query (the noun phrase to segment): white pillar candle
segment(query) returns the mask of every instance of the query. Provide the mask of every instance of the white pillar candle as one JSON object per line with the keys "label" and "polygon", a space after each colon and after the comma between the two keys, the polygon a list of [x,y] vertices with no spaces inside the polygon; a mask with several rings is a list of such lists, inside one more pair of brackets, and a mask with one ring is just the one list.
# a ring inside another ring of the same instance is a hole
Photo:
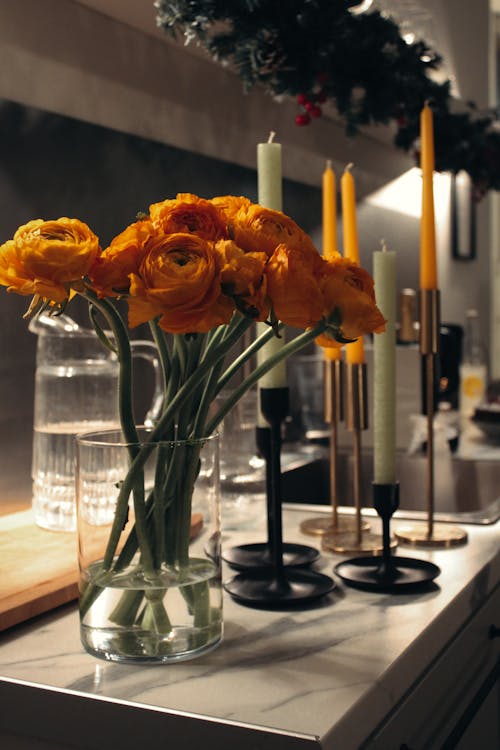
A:
{"label": "white pillar candle", "polygon": [[[261,143],[257,145],[258,195],[258,203],[264,207],[282,212],[282,175],[281,144],[273,142],[275,132],[271,132],[267,143]],[[286,361],[282,361],[259,380],[258,387],[273,388],[286,387],[287,383],[286,372]],[[280,338],[274,337],[257,352],[257,364],[260,364],[281,349],[285,344],[284,333],[282,333]],[[257,323],[257,336],[268,329],[268,326],[264,323]]]}
{"label": "white pillar candle", "polygon": [[396,481],[395,463],[396,451],[396,343],[395,330],[396,308],[396,252],[386,250],[385,243],[382,251],[374,251],[373,256],[373,271],[375,286],[376,302],[386,320],[386,332],[374,336],[374,391],[373,402],[374,482],[378,484],[390,484]]}

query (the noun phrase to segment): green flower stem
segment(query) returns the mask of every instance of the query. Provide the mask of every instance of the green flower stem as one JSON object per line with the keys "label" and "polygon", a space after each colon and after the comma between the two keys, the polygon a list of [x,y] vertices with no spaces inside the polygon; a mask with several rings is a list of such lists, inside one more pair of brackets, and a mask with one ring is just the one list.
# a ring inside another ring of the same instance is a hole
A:
{"label": "green flower stem", "polygon": [[186,446],[185,459],[184,476],[182,480],[182,492],[180,495],[181,499],[177,504],[179,514],[178,518],[177,535],[177,546],[176,559],[181,566],[187,565],[189,558],[188,550],[190,541],[190,532],[192,508],[192,501],[193,491],[196,479],[199,473],[201,444],[197,443],[192,446]]}
{"label": "green flower stem", "polygon": [[174,356],[176,356],[179,362],[181,380],[185,381],[186,375],[187,358],[186,343],[184,337],[184,335],[174,334],[173,339],[173,346]]}
{"label": "green flower stem", "polygon": [[[275,334],[274,330],[270,326],[269,330],[265,331],[248,346],[233,362],[225,371],[219,381],[217,392],[220,392],[224,387],[245,363],[266,343],[273,338]],[[285,327],[283,323],[280,323],[278,327],[278,331],[282,331]]]}
{"label": "green flower stem", "polygon": [[146,598],[146,606],[142,622],[143,627],[150,629],[154,629],[155,632],[167,634],[172,630],[172,625],[169,618],[163,601],[166,593],[166,589],[162,588],[156,589],[146,589],[144,593]]}
{"label": "green flower stem", "polygon": [[280,350],[259,366],[237,387],[233,390],[217,413],[207,425],[207,433],[211,435],[226,415],[243,395],[265,374],[269,371],[277,364],[298,351],[312,341],[326,329],[329,321],[323,320],[315,328],[304,332],[288,343]]}
{"label": "green flower stem", "polygon": [[210,436],[205,434],[205,426],[210,407],[216,394],[219,390],[218,385],[220,374],[224,365],[224,360],[220,360],[214,367],[206,382],[193,425],[192,432],[193,437],[197,438]]}
{"label": "green flower stem", "polygon": [[194,610],[194,621],[193,623],[195,628],[203,629],[210,624],[210,595],[208,581],[199,581],[201,582],[192,585],[193,592]]}
{"label": "green flower stem", "polygon": [[169,448],[165,445],[159,444],[157,448],[155,474],[153,491],[154,495],[152,519],[153,519],[154,539],[154,555],[155,569],[159,568],[164,557],[165,541],[164,509],[163,504],[163,499],[161,491],[164,482],[164,478],[168,461]]}
{"label": "green flower stem", "polygon": [[79,609],[81,617],[85,615],[93,604],[98,598],[102,592],[101,587],[95,585],[88,581],[84,586],[80,584],[79,597]]}
{"label": "green flower stem", "polygon": [[[103,314],[111,328],[115,337],[120,365],[119,372],[119,411],[121,427],[126,442],[130,443],[129,452],[132,464],[139,451],[137,444],[139,440],[134,420],[132,400],[132,357],[128,333],[122,318],[114,307],[106,300],[101,300],[87,289],[82,295],[96,308]],[[114,546],[115,551],[122,530],[125,525],[129,494],[133,490],[133,498],[136,530],[144,566],[146,570],[150,571],[154,569],[153,557],[147,528],[145,507],[144,486],[142,471],[138,469],[139,473],[134,472],[130,489],[127,495],[127,502],[122,511],[122,520],[121,527],[115,529],[116,539]]]}
{"label": "green flower stem", "polygon": [[125,440],[129,443],[137,443],[138,439],[133,412],[132,387],[132,357],[128,332],[121,317],[115,308],[105,299],[100,299],[92,292],[87,290],[81,295],[105,317],[114,335],[120,364],[118,389],[119,395],[119,409],[120,421]]}
{"label": "green flower stem", "polygon": [[[213,365],[225,356],[242,334],[253,323],[249,319],[241,318],[234,326],[231,331],[221,343],[206,351],[203,359],[195,371],[178,390],[166,407],[154,428],[149,435],[148,442],[144,444],[133,460],[119,492],[113,523],[103,561],[103,567],[106,571],[111,568],[115,552],[123,529],[127,519],[128,498],[133,487],[136,474],[142,470],[147,459],[154,448],[154,442],[163,439],[166,432],[173,424],[178,410],[192,397],[195,387],[202,381]],[[141,537],[137,528],[140,547],[142,552]]]}
{"label": "green flower stem", "polygon": [[[184,439],[188,437],[197,407],[197,402],[199,398],[199,392],[203,385],[201,382],[192,392],[192,396],[179,411],[177,427],[177,435],[178,439]],[[203,343],[201,334],[195,338],[186,339],[183,343],[185,352],[185,364],[183,376],[183,382],[189,379],[198,367],[201,349]]]}
{"label": "green flower stem", "polygon": [[[138,548],[138,542],[136,530],[134,524],[114,564],[114,571],[118,572],[124,569],[132,560]],[[154,491],[151,491],[146,502],[146,511],[149,519],[154,510]]]}
{"label": "green flower stem", "polygon": [[149,326],[153,339],[156,345],[163,377],[164,391],[166,393],[172,366],[171,358],[164,332],[159,326],[156,318],[155,320],[150,321]]}
{"label": "green flower stem", "polygon": [[140,608],[145,593],[141,590],[132,589],[123,591],[117,604],[109,616],[110,621],[121,626],[133,626]]}

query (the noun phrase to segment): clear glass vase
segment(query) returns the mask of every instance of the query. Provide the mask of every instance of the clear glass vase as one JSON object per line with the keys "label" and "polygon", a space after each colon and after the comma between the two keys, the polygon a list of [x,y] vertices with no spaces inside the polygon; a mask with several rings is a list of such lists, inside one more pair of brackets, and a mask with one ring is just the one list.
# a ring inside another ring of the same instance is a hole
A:
{"label": "clear glass vase", "polygon": [[[141,430],[138,443],[124,443],[119,431],[111,430],[78,436],[76,477],[80,576],[80,626],[82,643],[87,651],[97,657],[120,662],[171,662],[194,658],[214,648],[221,640],[223,631],[220,538],[219,435],[197,440],[150,442],[148,430]],[[103,507],[109,521],[103,525]]]}

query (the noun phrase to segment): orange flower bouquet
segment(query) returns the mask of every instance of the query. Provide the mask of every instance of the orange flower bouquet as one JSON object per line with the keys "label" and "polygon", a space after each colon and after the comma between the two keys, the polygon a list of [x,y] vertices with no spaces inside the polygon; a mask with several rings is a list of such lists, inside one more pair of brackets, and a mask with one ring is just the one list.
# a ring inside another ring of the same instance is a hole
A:
{"label": "orange flower bouquet", "polygon": [[[211,648],[221,638],[220,541],[216,532],[204,541],[210,555],[193,556],[190,534],[196,481],[209,474],[202,462],[203,451],[225,415],[245,392],[280,361],[316,339],[324,346],[338,346],[363,334],[383,330],[384,321],[375,303],[372,279],[367,272],[343,258],[327,261],[318,253],[310,238],[287,216],[231,195],[206,200],[188,193],[155,204],[102,250],[96,235],[79,219],[34,220],[19,228],[12,239],[0,246],[0,283],[12,292],[33,297],[27,315],[60,314],[75,293],[87,299],[93,324],[104,345],[114,349],[120,363],[119,400],[122,445],[127,449],[127,468],[116,488],[116,508],[101,558],[80,542],[82,641],[89,652],[112,659],[177,660]],[[163,405],[154,426],[145,434],[135,422],[132,405],[131,349],[128,328],[149,324],[165,379]],[[214,414],[215,397],[272,336],[282,336],[286,324],[304,330],[244,378]],[[230,351],[255,321],[268,322],[268,329],[236,356]],[[184,625],[167,611],[171,591],[177,592],[174,610],[184,603]],[[122,319],[120,299],[127,302],[128,324]],[[79,532],[86,521],[79,506]],[[153,474],[147,468],[154,457]]]}

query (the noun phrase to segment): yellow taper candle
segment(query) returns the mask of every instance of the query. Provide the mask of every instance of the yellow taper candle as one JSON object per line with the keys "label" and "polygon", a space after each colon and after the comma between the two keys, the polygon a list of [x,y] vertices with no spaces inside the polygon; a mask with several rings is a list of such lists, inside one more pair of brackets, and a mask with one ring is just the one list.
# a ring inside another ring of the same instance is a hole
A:
{"label": "yellow taper candle", "polygon": [[338,256],[337,243],[336,210],[336,180],[331,161],[327,160],[325,169],[322,179],[322,210],[323,232],[323,256],[329,260]]}
{"label": "yellow taper candle", "polygon": [[421,111],[420,124],[420,161],[422,177],[422,201],[420,247],[420,289],[438,289],[435,228],[433,185],[434,163],[434,150],[433,117],[431,108],[426,104]]}
{"label": "yellow taper candle", "polygon": [[374,337],[374,363],[373,420],[374,482],[381,484],[391,484],[396,482],[395,462],[396,458],[396,339],[395,332],[396,310],[396,253],[387,250],[384,243],[382,251],[373,252],[373,272],[377,305],[386,319],[386,331]]}
{"label": "yellow taper candle", "polygon": [[345,257],[358,264],[360,264],[358,234],[356,216],[356,197],[354,177],[351,172],[353,164],[348,164],[341,178],[342,219],[343,223],[343,239],[344,253]]}
{"label": "yellow taper candle", "polygon": [[[267,143],[258,143],[257,148],[258,195],[259,204],[270,209],[282,211],[282,153],[281,144],[274,142],[275,133],[271,132]],[[258,383],[259,387],[273,388],[286,387],[287,383],[286,370],[286,362],[282,361],[260,379]],[[283,333],[280,338],[274,337],[260,349],[257,355],[257,364],[261,363],[277,352],[284,346],[285,341]],[[263,323],[257,323],[257,335],[268,330],[268,326]]]}
{"label": "yellow taper candle", "polygon": [[[342,219],[343,225],[344,256],[359,265],[360,259],[356,215],[356,201],[355,184],[351,169],[353,165],[348,164],[341,178]],[[345,356],[347,364],[361,364],[365,362],[364,346],[362,335],[355,342],[346,345],[346,354]]]}
{"label": "yellow taper candle", "polygon": [[[322,210],[323,232],[323,256],[329,260],[339,256],[337,245],[337,228],[336,205],[336,181],[335,174],[332,168],[331,160],[327,160],[322,179]],[[323,350],[325,359],[334,361],[341,359],[341,349],[336,347],[325,348]]]}

